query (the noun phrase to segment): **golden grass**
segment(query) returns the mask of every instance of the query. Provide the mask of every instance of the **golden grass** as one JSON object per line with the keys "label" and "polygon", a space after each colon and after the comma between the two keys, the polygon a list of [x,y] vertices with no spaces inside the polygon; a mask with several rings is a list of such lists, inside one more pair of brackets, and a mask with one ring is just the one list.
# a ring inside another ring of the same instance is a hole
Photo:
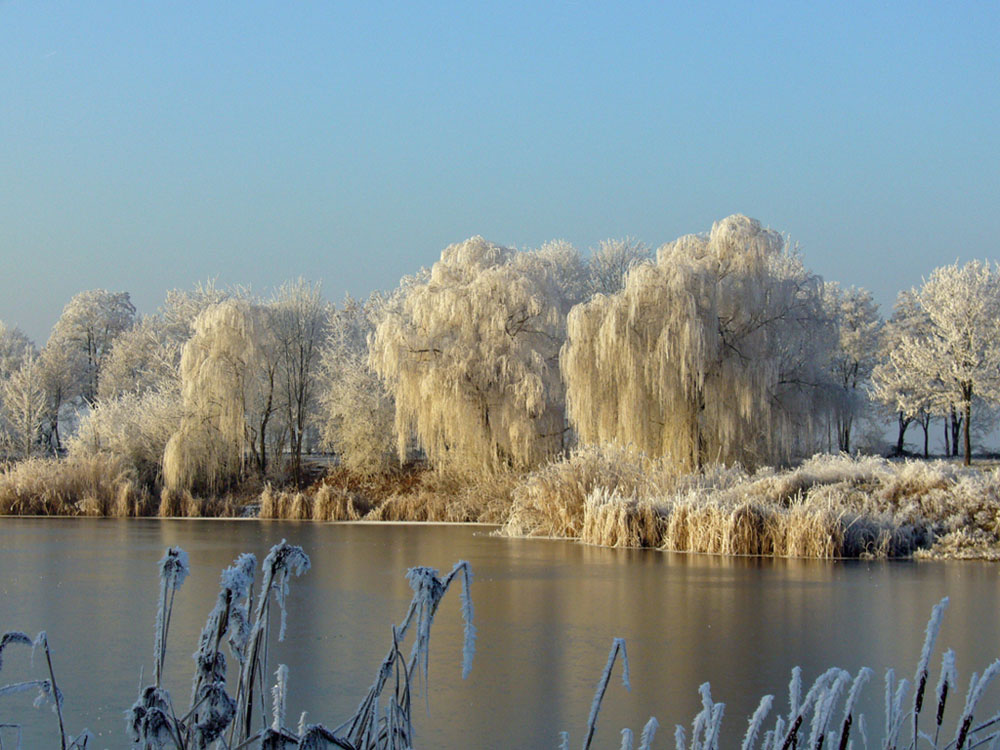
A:
{"label": "golden grass", "polygon": [[0,515],[68,515],[123,516],[147,515],[153,511],[153,504],[148,492],[138,486],[133,469],[123,459],[104,454],[59,458],[34,458],[11,465],[0,473]]}
{"label": "golden grass", "polygon": [[662,466],[645,460],[623,448],[608,446],[603,448],[588,447],[575,451],[565,460],[553,462],[529,474],[513,488],[511,508],[503,526],[503,533],[513,536],[541,536],[579,538],[584,530],[586,499],[595,491],[614,493],[624,497],[638,493],[646,495],[652,482],[663,472]]}
{"label": "golden grass", "polygon": [[738,469],[710,468],[695,475],[673,476],[660,465],[615,447],[585,449],[531,474],[512,490],[513,506],[502,531],[506,535],[567,537],[598,545],[621,547],[655,547],[666,550],[715,554],[822,558],[853,557],[947,556],[1000,559],[1000,478],[995,471],[967,470],[947,462],[892,462],[872,457],[817,456],[788,471],[763,470],[750,474]]}
{"label": "golden grass", "polygon": [[313,498],[313,519],[320,521],[354,521],[361,520],[370,509],[370,505],[366,502],[362,496],[342,488],[337,488],[324,484],[318,488]]}
{"label": "golden grass", "polygon": [[825,558],[918,556],[1000,559],[1000,472],[939,461],[892,462],[875,457],[817,456],[790,470],[761,469],[751,474],[738,468],[710,467],[696,474],[677,475],[663,462],[653,461],[617,446],[584,448],[527,474],[498,473],[487,476],[432,470],[418,463],[378,477],[355,475],[339,467],[304,491],[248,484],[233,496],[198,498],[185,491],[161,491],[158,505],[139,484],[127,461],[105,454],[79,455],[61,459],[30,459],[0,471],[0,514],[195,517],[240,516],[246,506],[259,505],[260,518],[326,521],[484,522],[501,524],[504,535],[571,538],[603,546],[638,547],[716,554]]}

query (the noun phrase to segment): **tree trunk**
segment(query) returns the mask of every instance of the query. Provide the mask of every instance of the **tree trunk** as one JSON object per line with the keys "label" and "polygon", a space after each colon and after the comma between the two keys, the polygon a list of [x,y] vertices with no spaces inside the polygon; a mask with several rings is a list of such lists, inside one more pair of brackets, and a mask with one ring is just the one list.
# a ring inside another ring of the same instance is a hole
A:
{"label": "tree trunk", "polygon": [[962,419],[958,416],[952,407],[951,412],[952,449],[951,455],[956,458],[959,454],[959,437],[961,433],[961,427]]}
{"label": "tree trunk", "polygon": [[898,414],[898,425],[899,429],[897,442],[895,451],[896,455],[902,455],[904,450],[904,440],[905,432],[912,418],[905,418],[904,414],[901,410]]}
{"label": "tree trunk", "polygon": [[944,434],[945,456],[950,456],[949,424],[947,415],[943,418]]}
{"label": "tree trunk", "polygon": [[839,450],[845,453],[850,453],[850,437],[852,429],[852,416],[844,416],[837,419],[838,446]]}
{"label": "tree trunk", "polygon": [[967,393],[965,400],[963,433],[964,451],[964,465],[968,467],[971,463],[971,446],[970,433],[971,407],[972,387],[970,384],[967,388]]}

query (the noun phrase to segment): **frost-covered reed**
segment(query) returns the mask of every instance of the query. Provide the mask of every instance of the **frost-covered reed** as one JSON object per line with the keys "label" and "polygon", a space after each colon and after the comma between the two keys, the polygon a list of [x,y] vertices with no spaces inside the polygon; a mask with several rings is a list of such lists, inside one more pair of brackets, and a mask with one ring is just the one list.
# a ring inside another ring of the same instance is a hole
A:
{"label": "frost-covered reed", "polygon": [[[1000,713],[977,721],[976,716],[986,690],[1000,672],[1000,659],[991,663],[981,675],[973,674],[961,713],[956,721],[953,738],[945,743],[941,741],[947,698],[956,681],[953,651],[947,651],[944,655],[934,702],[924,700],[930,662],[948,601],[947,597],[934,607],[928,623],[916,673],[913,707],[907,708],[906,700],[913,685],[906,679],[896,679],[894,670],[888,669],[885,678],[885,715],[881,740],[877,745],[886,750],[916,750],[917,746],[940,750],[965,750],[1000,747]],[[750,719],[741,744],[741,750],[788,750],[795,748],[818,750],[825,748],[876,747],[875,741],[869,743],[864,716],[857,713],[860,695],[873,673],[865,666],[853,676],[840,668],[830,668],[818,676],[803,697],[801,668],[795,666],[789,686],[788,714],[773,714],[774,695],[764,695]],[[689,731],[678,724],[674,732],[674,750],[719,750],[725,705],[713,700],[710,684],[704,683],[698,688],[703,706],[693,720]],[[623,640],[615,639],[597,688],[584,733],[583,750],[591,748],[598,714],[610,680],[610,674],[618,654],[622,655],[624,685],[629,690],[627,661]],[[640,750],[649,750],[659,723],[652,717],[645,726],[640,739]],[[934,735],[920,729],[920,717],[926,706],[933,706]],[[621,748],[632,748],[634,735],[630,728],[621,730]],[[561,732],[559,748],[569,748],[569,732]]]}
{"label": "frost-covered reed", "polygon": [[[39,632],[34,640],[24,633],[15,631],[9,631],[0,636],[0,669],[2,669],[2,657],[4,649],[12,645],[23,645],[31,648],[33,658],[38,650],[44,652],[47,676],[46,678],[23,681],[0,686],[0,698],[10,695],[33,690],[37,691],[34,706],[51,705],[58,724],[60,750],[86,750],[92,737],[91,733],[86,729],[74,738],[66,733],[62,711],[64,697],[57,684],[46,631]],[[14,722],[0,723],[0,749],[3,745],[4,730],[13,731],[16,736],[16,749],[21,750],[22,744],[22,726]]]}
{"label": "frost-covered reed", "polygon": [[[472,575],[468,563],[461,561],[444,577],[432,568],[415,567],[406,574],[414,595],[401,624],[391,627],[392,643],[357,711],[334,729],[304,722],[304,713],[296,729],[287,726],[289,671],[285,665],[268,665],[268,652],[272,636],[281,642],[286,632],[286,603],[290,580],[308,571],[311,562],[303,550],[284,541],[273,547],[261,565],[260,589],[254,607],[256,557],[245,553],[222,573],[220,592],[198,640],[190,704],[183,711],[161,682],[175,596],[190,573],[187,556],[182,549],[170,547],[159,563],[160,578],[154,637],[152,683],[142,688],[126,717],[126,733],[133,747],[148,750],[204,750],[210,746],[227,750],[243,748],[347,748],[353,750],[406,750],[413,747],[414,734],[411,711],[413,689],[420,678],[426,687],[431,628],[440,602],[455,579],[462,582],[461,610],[465,625],[463,652],[463,678],[468,675],[474,654],[475,631],[470,590]],[[0,687],[0,696],[37,689],[40,701],[52,701],[57,712],[62,750],[85,750],[90,737],[86,731],[74,740],[66,735],[61,718],[62,696],[57,687],[46,635],[42,632],[33,644],[45,652],[49,677]],[[0,668],[4,649],[16,644],[32,645],[30,637],[14,631],[0,637]],[[226,680],[229,674],[223,641],[235,663],[235,680]],[[21,735],[18,724],[0,724],[0,749],[5,728]],[[276,683],[269,689],[264,685],[273,673]],[[408,656],[403,656],[404,642],[411,640]],[[278,622],[277,633],[272,633],[273,621]],[[235,695],[228,692],[235,681]]]}

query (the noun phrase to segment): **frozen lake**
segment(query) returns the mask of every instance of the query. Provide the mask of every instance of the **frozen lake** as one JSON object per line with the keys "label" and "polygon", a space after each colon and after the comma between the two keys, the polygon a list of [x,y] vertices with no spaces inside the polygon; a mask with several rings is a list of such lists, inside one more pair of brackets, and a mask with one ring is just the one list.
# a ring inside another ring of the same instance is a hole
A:
{"label": "frozen lake", "polygon": [[[981,671],[1000,651],[1000,566],[964,562],[827,562],[720,558],[593,548],[562,541],[501,539],[490,535],[490,527],[320,524],[280,522],[0,518],[0,630],[48,631],[58,681],[66,696],[67,729],[74,734],[85,726],[98,735],[95,747],[126,748],[123,715],[136,697],[140,671],[150,678],[158,561],[167,545],[179,545],[189,553],[192,574],[178,595],[171,624],[166,683],[179,707],[187,708],[197,634],[216,598],[219,572],[244,550],[261,558],[283,538],[306,549],[313,569],[291,584],[287,639],[270,657],[290,666],[289,724],[305,709],[311,721],[334,726],[355,710],[390,642],[389,624],[400,620],[411,597],[404,571],[417,564],[448,570],[459,558],[471,561],[479,647],[469,680],[461,680],[461,623],[457,588],[443,601],[431,640],[429,714],[418,696],[416,748],[557,747],[559,730],[570,730],[572,748],[580,745],[592,696],[613,637],[626,638],[632,669],[632,693],[625,693],[617,676],[605,699],[594,748],[618,747],[623,725],[638,732],[651,714],[662,724],[654,748],[673,748],[673,724],[689,724],[700,705],[697,686],[710,680],[714,699],[727,703],[723,745],[736,746],[761,695],[774,692],[778,710],[787,714],[787,686],[791,667],[802,665],[808,683],[828,666],[875,669],[864,707],[872,734],[880,737],[882,677],[887,666],[912,679],[930,609],[944,595],[952,597],[930,675],[936,682],[942,647],[956,649],[962,695],[972,671]],[[0,698],[0,724],[15,719],[29,726],[25,747],[53,747],[55,717],[30,708],[30,697]],[[27,678],[31,672],[26,648],[5,651],[0,685]]]}

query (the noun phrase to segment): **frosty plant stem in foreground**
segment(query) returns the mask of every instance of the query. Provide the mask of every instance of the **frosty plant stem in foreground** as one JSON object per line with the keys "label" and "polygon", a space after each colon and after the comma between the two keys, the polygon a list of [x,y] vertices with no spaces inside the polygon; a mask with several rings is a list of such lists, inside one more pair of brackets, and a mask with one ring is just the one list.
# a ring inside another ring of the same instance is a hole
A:
{"label": "frosty plant stem in foreground", "polygon": [[[148,750],[163,748],[203,750],[213,743],[219,748],[340,748],[401,750],[412,747],[411,685],[419,667],[426,685],[431,625],[439,604],[453,580],[460,576],[464,587],[461,598],[465,627],[463,677],[470,670],[474,647],[473,607],[469,592],[471,573],[467,562],[459,562],[443,580],[434,568],[416,567],[406,573],[414,595],[402,624],[392,628],[392,644],[370,688],[354,715],[333,730],[317,724],[306,725],[303,720],[294,731],[286,725],[289,672],[286,665],[277,666],[274,686],[268,690],[264,682],[273,675],[268,663],[272,602],[280,609],[277,640],[284,640],[289,580],[308,571],[311,562],[302,549],[282,541],[265,558],[256,606],[251,609],[256,561],[253,555],[243,554],[222,574],[220,594],[204,626],[194,658],[196,663],[190,708],[178,715],[169,692],[160,683],[174,596],[189,572],[186,554],[178,548],[170,548],[160,562],[161,580],[154,643],[154,684],[144,688],[128,715],[127,730],[134,747]],[[227,639],[230,654],[238,663],[238,677],[235,697],[226,692],[227,661],[220,644]],[[409,657],[402,657],[401,647],[411,627],[414,633]],[[389,696],[383,696],[387,685],[391,685]]]}
{"label": "frosty plant stem in foreground", "polygon": [[[335,728],[305,723],[304,714],[294,730],[286,724],[289,672],[285,664],[273,669],[267,663],[272,600],[283,612],[290,579],[308,570],[309,560],[302,549],[281,541],[265,558],[256,607],[252,607],[256,558],[244,553],[222,574],[220,592],[199,639],[190,708],[178,714],[169,692],[157,681],[143,689],[127,716],[127,732],[134,748],[188,750],[262,748],[345,748],[349,750],[407,750],[415,747],[412,719],[412,690],[422,674],[426,691],[430,631],[440,602],[454,580],[461,577],[464,632],[463,677],[469,672],[475,642],[469,564],[461,561],[443,578],[434,568],[415,567],[406,574],[414,595],[401,623],[391,628],[392,641],[373,681],[354,714]],[[885,750],[970,750],[1000,747],[1000,714],[976,720],[984,693],[1000,671],[1000,659],[972,678],[950,740],[944,722],[948,698],[957,686],[954,651],[945,651],[934,693],[927,691],[932,676],[930,667],[948,598],[935,605],[928,623],[913,683],[887,670],[884,682],[884,726],[880,742],[869,742],[864,716],[858,713],[860,694],[873,672],[863,667],[854,675],[836,667],[824,671],[804,693],[801,668],[792,669],[787,712],[775,711],[774,695],[764,695],[747,724],[740,750],[828,750],[879,746]],[[0,668],[5,647],[19,645],[41,647],[46,655],[47,677],[0,686],[0,697],[37,689],[37,704],[53,702],[63,750],[86,750],[91,736],[86,731],[74,740],[66,735],[62,722],[62,697],[57,686],[45,632],[33,641],[24,633],[10,632],[0,637]],[[673,733],[675,750],[720,750],[725,705],[714,700],[708,682],[699,687],[702,707],[688,728],[678,725]],[[170,548],[160,563],[161,577],[154,646],[160,676],[174,594],[188,574],[187,558],[179,548]],[[622,658],[623,682],[629,689],[629,666],[624,640],[615,639],[597,686],[584,733],[582,749],[610,746],[597,736],[597,718],[618,656]],[[660,724],[650,717],[637,740],[631,728],[622,729],[614,744],[625,750],[651,750]],[[235,697],[227,694],[227,663],[221,647],[224,639],[238,664],[238,684]],[[21,728],[16,722],[0,722],[0,748],[6,733],[15,735],[20,746]],[[570,734],[560,733],[559,748],[570,748]],[[412,637],[408,655],[403,654],[407,635]],[[501,738],[483,746],[504,747]],[[933,717],[920,721],[926,707]],[[926,728],[928,719],[934,723],[933,732]],[[273,688],[264,684],[275,675]]]}
{"label": "frosty plant stem in foreground", "polygon": [[[794,667],[789,687],[789,711],[787,715],[775,715],[771,729],[764,730],[775,696],[765,694],[751,718],[741,746],[742,750],[821,750],[825,748],[844,750],[852,746],[877,747],[867,738],[864,716],[855,713],[861,691],[872,675],[872,671],[863,666],[854,677],[840,668],[831,668],[818,677],[803,697],[801,668]],[[896,680],[894,670],[888,669],[885,678],[885,725],[880,746],[884,750],[916,750],[917,746],[941,750],[965,750],[1000,747],[1000,713],[976,723],[974,715],[987,687],[1000,672],[1000,660],[995,660],[981,675],[973,674],[962,711],[957,721],[953,740],[942,744],[940,738],[949,689],[956,684],[954,653],[949,650],[944,654],[939,682],[935,691],[935,727],[933,736],[919,729],[919,719],[924,705],[930,663],[948,600],[944,599],[933,608],[915,676],[916,689],[911,713],[903,710],[911,685],[907,679]],[[681,724],[674,729],[675,750],[719,750],[724,704],[713,702],[709,684],[705,683],[699,687],[703,708],[693,719],[690,736]],[[615,639],[597,689],[588,721],[583,750],[591,748],[598,713],[605,694],[616,657],[622,653],[624,685],[628,690],[628,663],[623,640]],[[648,750],[659,723],[651,717],[642,733],[639,750]],[[621,748],[631,750],[634,735],[630,729],[622,729]],[[908,717],[912,720],[912,734],[907,743],[901,736]],[[560,735],[560,750],[570,748],[568,732]]]}

